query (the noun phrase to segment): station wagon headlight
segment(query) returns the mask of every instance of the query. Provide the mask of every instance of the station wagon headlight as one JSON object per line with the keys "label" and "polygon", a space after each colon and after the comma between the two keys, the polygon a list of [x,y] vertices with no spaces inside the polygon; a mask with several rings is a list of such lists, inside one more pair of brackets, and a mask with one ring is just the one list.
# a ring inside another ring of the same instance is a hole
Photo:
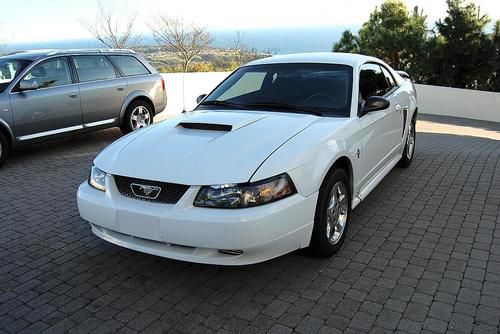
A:
{"label": "station wagon headlight", "polygon": [[92,166],[91,172],[89,177],[89,181],[88,181],[91,186],[97,189],[102,191],[106,191],[105,180],[107,173],[106,173],[95,166]]}
{"label": "station wagon headlight", "polygon": [[272,202],[289,196],[296,193],[296,189],[290,177],[286,174],[281,175],[260,181],[256,182],[240,184],[230,184],[206,186],[202,187],[198,193],[194,201],[194,206],[216,208],[241,208],[252,207]]}

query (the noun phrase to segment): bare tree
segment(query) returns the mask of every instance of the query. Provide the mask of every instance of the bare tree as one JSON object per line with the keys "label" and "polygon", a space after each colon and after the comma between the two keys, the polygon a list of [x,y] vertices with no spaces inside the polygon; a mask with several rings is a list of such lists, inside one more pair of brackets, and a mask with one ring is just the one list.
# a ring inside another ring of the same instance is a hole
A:
{"label": "bare tree", "polygon": [[134,27],[136,23],[137,13],[127,11],[125,7],[117,8],[106,7],[101,0],[97,0],[98,10],[94,21],[89,21],[82,19],[79,20],[81,25],[85,28],[100,42],[110,48],[133,48],[139,46],[143,39],[141,34],[134,33]]}
{"label": "bare tree", "polygon": [[0,55],[2,55],[6,52],[7,44],[5,36],[1,30],[0,33]]}
{"label": "bare tree", "polygon": [[237,31],[236,30],[235,35],[233,40],[232,49],[236,63],[240,65],[244,62],[246,57],[245,56],[248,52],[247,48],[243,43],[243,41],[245,37],[245,33],[239,32],[241,31]]}
{"label": "bare tree", "polygon": [[258,51],[255,47],[251,48],[244,42],[245,38],[245,33],[239,32],[241,31],[236,31],[233,39],[232,46],[232,51],[234,59],[238,66],[243,64],[263,57],[263,54]]}
{"label": "bare tree", "polygon": [[187,72],[189,66],[192,60],[202,52],[210,47],[214,39],[212,35],[203,27],[198,26],[193,23],[184,21],[182,18],[171,17],[163,14],[160,14],[152,20],[150,27],[157,42],[160,46],[165,46],[167,50],[176,53],[181,59],[184,72]]}

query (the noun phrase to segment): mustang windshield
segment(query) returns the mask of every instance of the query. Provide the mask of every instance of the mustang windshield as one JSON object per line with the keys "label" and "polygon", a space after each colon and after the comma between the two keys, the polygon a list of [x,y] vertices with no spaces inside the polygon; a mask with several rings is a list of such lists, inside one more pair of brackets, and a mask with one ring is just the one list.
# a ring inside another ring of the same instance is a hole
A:
{"label": "mustang windshield", "polygon": [[200,104],[199,109],[213,109],[228,108],[311,113],[326,116],[349,117],[351,103],[352,81],[352,67],[343,65],[310,63],[286,63],[284,64],[275,64],[246,66],[237,70],[220,85]]}
{"label": "mustang windshield", "polygon": [[29,60],[18,59],[14,59],[7,57],[0,57],[0,93],[4,91],[13,79],[15,79],[24,68],[30,64]]}

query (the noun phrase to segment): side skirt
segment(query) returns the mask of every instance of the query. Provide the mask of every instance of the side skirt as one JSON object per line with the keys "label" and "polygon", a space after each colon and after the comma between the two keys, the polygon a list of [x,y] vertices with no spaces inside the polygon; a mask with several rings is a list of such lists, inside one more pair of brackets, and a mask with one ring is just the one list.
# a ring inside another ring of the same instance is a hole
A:
{"label": "side skirt", "polygon": [[367,183],[365,187],[361,189],[357,195],[353,198],[352,203],[352,209],[354,209],[360,202],[366,198],[369,194],[384,178],[397,164],[401,158],[401,154],[398,154],[377,174]]}

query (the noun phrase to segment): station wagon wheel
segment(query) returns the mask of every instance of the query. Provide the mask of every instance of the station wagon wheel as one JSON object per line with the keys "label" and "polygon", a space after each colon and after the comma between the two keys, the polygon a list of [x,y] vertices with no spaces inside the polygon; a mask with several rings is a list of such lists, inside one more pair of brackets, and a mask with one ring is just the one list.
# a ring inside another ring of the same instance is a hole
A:
{"label": "station wagon wheel", "polygon": [[150,120],[151,118],[149,110],[145,107],[141,105],[142,106],[137,106],[132,112],[130,119],[131,124],[130,125],[133,130],[136,130],[146,126],[150,124]]}
{"label": "station wagon wheel", "polygon": [[401,159],[398,163],[398,167],[408,167],[413,160],[415,151],[416,143],[416,117],[414,117],[410,123],[408,128],[408,132],[405,144],[404,150],[403,150]]}
{"label": "station wagon wheel", "polygon": [[349,179],[347,173],[342,169],[338,168],[329,174],[323,183],[320,189],[315,215],[313,230],[309,249],[313,255],[321,257],[328,257],[336,253],[340,248],[346,236],[351,212],[351,191],[349,185]]}
{"label": "station wagon wheel", "polygon": [[149,125],[153,123],[153,114],[150,105],[146,102],[142,100],[137,100],[130,104],[127,109],[123,118],[122,123],[121,129],[124,134],[140,129]]}
{"label": "station wagon wheel", "polygon": [[4,164],[7,159],[9,152],[9,144],[6,137],[5,136],[1,131],[0,134],[0,167]]}

